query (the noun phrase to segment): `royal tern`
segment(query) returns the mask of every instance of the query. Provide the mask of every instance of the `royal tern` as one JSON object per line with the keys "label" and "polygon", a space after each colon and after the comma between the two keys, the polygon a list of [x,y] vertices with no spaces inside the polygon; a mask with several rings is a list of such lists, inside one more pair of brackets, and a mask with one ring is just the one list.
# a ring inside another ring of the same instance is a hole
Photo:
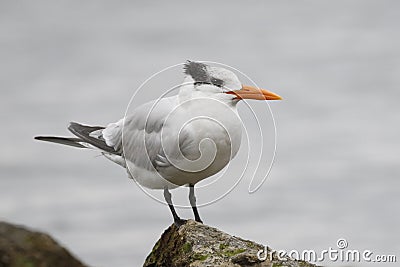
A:
{"label": "royal tern", "polygon": [[134,109],[131,115],[104,127],[98,126],[89,126],[71,122],[68,128],[76,137],[37,136],[37,140],[47,141],[82,148],[89,148],[99,150],[108,159],[127,169],[129,177],[134,179],[141,185],[151,189],[164,189],[164,197],[172,213],[175,224],[179,225],[185,222],[177,214],[174,208],[169,190],[184,185],[189,185],[189,200],[196,221],[202,222],[197,209],[194,188],[196,183],[218,172],[226,166],[239,150],[241,139],[242,124],[237,113],[236,105],[241,99],[270,100],[281,100],[280,96],[269,91],[250,86],[242,85],[237,76],[231,71],[224,68],[212,66],[201,62],[187,61],[184,65],[184,71],[185,77],[177,95],[158,99],[144,104]]}

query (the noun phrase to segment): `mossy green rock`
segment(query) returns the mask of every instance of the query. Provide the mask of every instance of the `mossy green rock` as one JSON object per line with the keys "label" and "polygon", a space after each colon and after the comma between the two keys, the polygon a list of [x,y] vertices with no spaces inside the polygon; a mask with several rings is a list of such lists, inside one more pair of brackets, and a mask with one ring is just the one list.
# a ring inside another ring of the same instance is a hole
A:
{"label": "mossy green rock", "polygon": [[29,230],[22,227],[3,222],[0,222],[0,267],[85,267],[85,265],[71,255],[66,249],[59,245],[56,241],[46,234]]}
{"label": "mossy green rock", "polygon": [[220,266],[229,267],[251,266],[264,267],[280,266],[297,267],[315,267],[315,265],[302,261],[293,260],[288,258],[283,261],[276,258],[264,260],[259,260],[257,256],[258,251],[264,248],[264,246],[251,241],[232,236],[217,229],[203,224],[198,223],[192,220],[188,220],[185,224],[179,227],[172,225],[164,232],[153,248],[152,252],[148,256],[144,264],[145,267],[179,267],[183,266],[198,267]]}

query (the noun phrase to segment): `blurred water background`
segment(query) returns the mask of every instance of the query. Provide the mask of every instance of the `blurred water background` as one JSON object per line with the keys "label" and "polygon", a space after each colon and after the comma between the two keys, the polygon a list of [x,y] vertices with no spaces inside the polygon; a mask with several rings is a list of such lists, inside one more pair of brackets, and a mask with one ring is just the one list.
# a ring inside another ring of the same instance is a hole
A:
{"label": "blurred water background", "polygon": [[[284,96],[284,101],[271,104],[277,124],[278,148],[276,161],[268,180],[256,194],[247,194],[248,181],[241,184],[221,201],[200,209],[204,222],[229,233],[266,244],[276,249],[312,249],[319,251],[336,246],[337,238],[346,238],[350,249],[368,249],[377,254],[395,254],[400,257],[399,227],[400,179],[400,126],[400,67],[399,2],[387,0],[311,1],[198,1],[194,3],[175,1],[0,1],[0,81],[1,87],[0,110],[1,117],[0,188],[0,219],[26,225],[48,232],[88,264],[94,266],[140,266],[162,232],[172,222],[168,208],[147,197],[126,175],[124,170],[92,152],[35,142],[32,137],[39,134],[69,135],[66,128],[69,121],[103,125],[122,117],[132,93],[149,76],[165,67],[182,62],[187,59],[218,61],[240,69],[262,86]],[[327,260],[326,265],[365,266],[365,263],[333,263]],[[198,192],[197,199],[207,198],[207,191]],[[178,210],[185,217],[191,216],[190,210]],[[143,95],[143,102],[152,99],[153,94]],[[164,91],[161,85],[155,93]],[[371,263],[367,266],[384,266]]]}

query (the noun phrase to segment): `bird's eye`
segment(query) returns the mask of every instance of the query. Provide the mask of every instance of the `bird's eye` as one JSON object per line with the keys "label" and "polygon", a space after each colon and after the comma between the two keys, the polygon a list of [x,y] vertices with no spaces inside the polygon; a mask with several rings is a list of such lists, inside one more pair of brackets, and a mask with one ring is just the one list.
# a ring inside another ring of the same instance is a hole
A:
{"label": "bird's eye", "polygon": [[211,79],[211,83],[216,86],[221,87],[223,86],[223,81],[220,79],[212,77]]}
{"label": "bird's eye", "polygon": [[193,83],[195,84],[193,85],[198,86],[208,84],[212,84],[208,82],[198,81],[197,81]]}

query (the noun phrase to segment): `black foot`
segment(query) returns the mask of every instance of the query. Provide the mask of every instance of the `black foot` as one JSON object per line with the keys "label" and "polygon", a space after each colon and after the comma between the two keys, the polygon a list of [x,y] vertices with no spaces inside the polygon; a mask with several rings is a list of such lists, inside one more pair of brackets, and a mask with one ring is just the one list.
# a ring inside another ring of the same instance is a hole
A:
{"label": "black foot", "polygon": [[188,221],[184,219],[179,219],[181,218],[174,220],[174,222],[175,226],[179,227],[186,223]]}
{"label": "black foot", "polygon": [[200,218],[196,218],[195,221],[200,223],[203,224],[203,222]]}

